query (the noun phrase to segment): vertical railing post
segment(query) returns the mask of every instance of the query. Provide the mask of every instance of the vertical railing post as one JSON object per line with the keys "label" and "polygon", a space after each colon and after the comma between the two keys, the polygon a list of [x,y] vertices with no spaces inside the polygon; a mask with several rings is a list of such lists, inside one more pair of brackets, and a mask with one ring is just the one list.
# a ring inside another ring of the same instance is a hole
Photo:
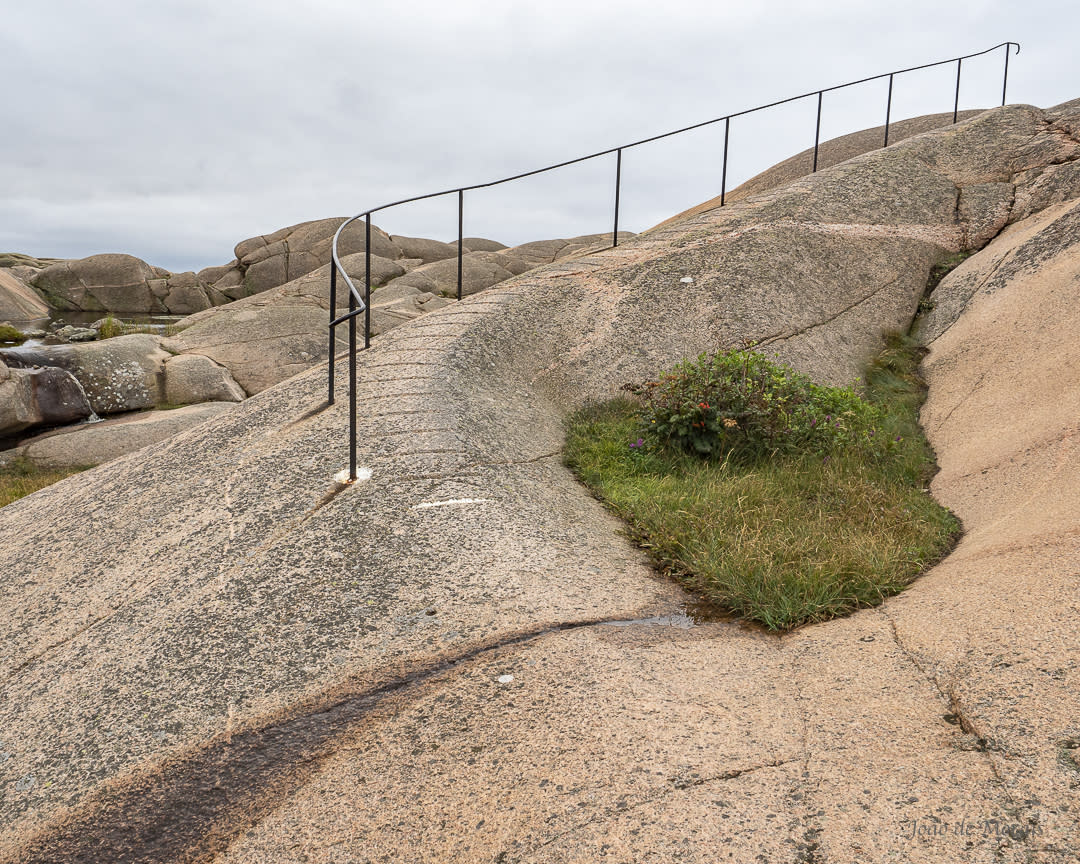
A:
{"label": "vertical railing post", "polygon": [[819,145],[820,135],[820,125],[822,106],[823,91],[818,91],[817,110],[813,163],[812,173],[816,173],[818,164]]}
{"label": "vertical railing post", "polygon": [[722,168],[721,199],[720,206],[723,207],[725,203],[726,191],[726,179],[728,160],[728,147],[729,139],[730,117],[725,117],[723,157]]}
{"label": "vertical railing post", "polygon": [[893,82],[894,76],[890,73],[889,80],[886,116],[885,121],[884,142],[883,147],[888,147],[889,133],[891,113],[891,102],[893,90]]}
{"label": "vertical railing post", "polygon": [[1006,95],[1008,71],[1009,57],[1011,49],[1011,43],[1007,42],[1005,46],[1005,60],[1002,95],[1002,106],[1006,105]]}
{"label": "vertical railing post", "polygon": [[357,332],[356,311],[357,307],[355,291],[349,290],[349,309],[350,313],[349,322],[349,423],[350,447],[349,481],[357,480],[356,435],[357,417],[356,405],[357,399],[356,388],[357,356]]}
{"label": "vertical railing post", "polygon": [[365,301],[365,350],[370,347],[370,320],[371,304],[370,300],[371,290],[371,213],[367,212],[365,223]]}
{"label": "vertical railing post", "polygon": [[953,123],[957,123],[960,86],[961,76],[962,58],[957,59],[957,71],[955,92],[953,118]]}
{"label": "vertical railing post", "polygon": [[463,189],[458,189],[458,236],[457,259],[457,301],[462,300],[463,275]]}
{"label": "vertical railing post", "polygon": [[612,245],[613,248],[618,246],[618,231],[620,200],[621,178],[621,170],[622,150],[620,147],[617,151],[615,191],[614,212],[613,240]]}
{"label": "vertical railing post", "polygon": [[337,285],[336,266],[333,257],[333,249],[331,249],[330,276],[330,294],[329,298],[330,308],[330,320],[328,345],[329,351],[328,386],[328,405],[333,405],[335,398],[334,390],[335,386],[335,362],[336,338],[334,320],[336,316],[336,289]]}

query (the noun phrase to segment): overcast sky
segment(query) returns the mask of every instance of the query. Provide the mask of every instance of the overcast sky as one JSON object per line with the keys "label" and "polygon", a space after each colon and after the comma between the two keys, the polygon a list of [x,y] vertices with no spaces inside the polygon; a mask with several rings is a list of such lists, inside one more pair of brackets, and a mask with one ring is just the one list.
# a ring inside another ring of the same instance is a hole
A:
{"label": "overcast sky", "polygon": [[[0,52],[6,119],[0,141],[0,249],[61,258],[124,251],[175,271],[226,263],[237,241],[305,220],[353,214],[400,198],[493,180],[821,87],[982,50],[1007,39],[1022,43],[1022,53],[1010,58],[1008,100],[1047,107],[1080,96],[1080,12],[1075,1],[908,0],[904,2],[703,0],[592,2],[588,0],[396,0],[309,0],[305,2],[230,0],[2,0],[4,26]],[[466,195],[465,233],[512,243],[610,230],[615,167],[612,155],[543,178]],[[718,193],[723,124],[624,153],[621,227],[639,231]],[[813,143],[814,99],[731,123],[729,187]],[[879,81],[824,97],[823,139],[883,122],[886,83]],[[893,118],[952,109],[954,65],[896,79]],[[455,239],[456,197],[378,214],[374,222],[392,233]],[[1000,102],[1003,50],[965,63],[960,107],[992,107]]]}

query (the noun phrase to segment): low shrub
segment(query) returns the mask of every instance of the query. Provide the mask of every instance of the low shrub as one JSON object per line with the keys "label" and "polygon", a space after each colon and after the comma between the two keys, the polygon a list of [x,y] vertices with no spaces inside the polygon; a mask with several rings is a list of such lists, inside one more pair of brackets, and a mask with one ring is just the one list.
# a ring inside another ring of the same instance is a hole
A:
{"label": "low shrub", "polygon": [[706,456],[717,455],[749,460],[771,453],[815,452],[823,455],[835,448],[871,437],[880,423],[880,412],[851,389],[822,386],[783,363],[773,362],[761,354],[747,350],[735,350],[706,355],[678,364],[672,371],[642,385],[626,388],[642,399],[643,438]]}
{"label": "low shrub", "polygon": [[787,367],[748,352],[727,352],[684,363],[656,380],[630,389],[639,399],[621,399],[581,410],[569,420],[565,461],[600,500],[629,523],[628,535],[647,551],[659,568],[713,605],[774,630],[786,630],[876,604],[899,591],[950,548],[959,533],[959,522],[926,492],[936,465],[918,423],[918,411],[926,390],[917,368],[923,350],[900,334],[886,334],[886,347],[866,370],[864,397],[849,388],[820,387]]}

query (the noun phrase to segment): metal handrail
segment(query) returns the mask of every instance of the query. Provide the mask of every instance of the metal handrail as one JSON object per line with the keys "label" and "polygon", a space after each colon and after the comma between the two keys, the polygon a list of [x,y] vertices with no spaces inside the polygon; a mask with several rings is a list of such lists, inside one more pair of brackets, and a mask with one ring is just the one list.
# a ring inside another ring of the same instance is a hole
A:
{"label": "metal handrail", "polygon": [[[694,124],[685,127],[501,179],[406,198],[363,211],[344,221],[335,232],[331,245],[328,404],[334,404],[335,327],[347,321],[349,325],[350,458],[349,481],[356,480],[356,319],[363,312],[365,316],[364,349],[370,348],[371,237],[371,217],[373,213],[410,203],[453,194],[458,195],[457,299],[462,300],[464,193],[515,181],[615,153],[616,169],[612,247],[617,247],[621,181],[622,151],[721,122],[725,123],[721,183],[720,206],[725,206],[730,120],[760,111],[816,96],[817,105],[812,174],[818,167],[823,94],[877,80],[889,78],[883,146],[888,146],[894,77],[898,75],[953,63],[957,64],[953,117],[954,124],[958,116],[962,61],[990,53],[1000,48],[1006,48],[1002,92],[1002,105],[1006,104],[1009,57],[1013,47],[1018,55],[1021,45],[1009,40],[979,52],[880,74],[816,90]],[[341,264],[338,249],[339,240],[344,229],[361,218],[365,218],[365,289],[363,297]],[[349,290],[349,312],[335,317],[337,305],[337,278],[339,270]]]}

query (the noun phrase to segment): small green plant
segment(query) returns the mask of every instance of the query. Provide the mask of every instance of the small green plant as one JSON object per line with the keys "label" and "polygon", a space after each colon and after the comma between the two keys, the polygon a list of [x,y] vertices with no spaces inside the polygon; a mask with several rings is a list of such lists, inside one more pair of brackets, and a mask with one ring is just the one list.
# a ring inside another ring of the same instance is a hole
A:
{"label": "small green plant", "polygon": [[772,453],[816,452],[823,455],[832,449],[872,434],[880,418],[878,410],[858,396],[852,388],[823,387],[787,366],[749,350],[731,350],[683,362],[654,381],[628,388],[642,399],[643,438],[659,443],[669,444],[703,455],[750,460]]}
{"label": "small green plant", "polygon": [[944,278],[977,250],[969,250],[950,255],[944,260],[931,268],[924,294],[924,299],[933,292]]}
{"label": "small green plant", "polygon": [[0,343],[5,344],[22,344],[28,337],[16,328],[8,324],[0,324]]}
{"label": "small green plant", "polygon": [[9,462],[0,466],[0,508],[18,499],[76,473],[93,466],[87,466],[65,469],[55,469],[41,468],[25,457],[17,457]]}
{"label": "small green plant", "polygon": [[[918,411],[926,390],[917,368],[923,350],[900,334],[886,334],[886,347],[866,370],[865,399],[849,388],[821,388],[783,366],[737,352],[698,359],[638,389],[638,399],[621,399],[579,411],[569,422],[565,459],[582,481],[629,525],[628,534],[651,555],[656,565],[713,605],[774,630],[786,630],[876,604],[899,591],[950,548],[959,532],[959,522],[925,492],[935,469],[933,455],[918,426]],[[732,404],[717,397],[732,393]],[[827,430],[818,429],[829,416]]]}
{"label": "small green plant", "polygon": [[103,340],[116,337],[122,335],[126,332],[123,323],[110,314],[103,321],[98,329],[98,338]]}

